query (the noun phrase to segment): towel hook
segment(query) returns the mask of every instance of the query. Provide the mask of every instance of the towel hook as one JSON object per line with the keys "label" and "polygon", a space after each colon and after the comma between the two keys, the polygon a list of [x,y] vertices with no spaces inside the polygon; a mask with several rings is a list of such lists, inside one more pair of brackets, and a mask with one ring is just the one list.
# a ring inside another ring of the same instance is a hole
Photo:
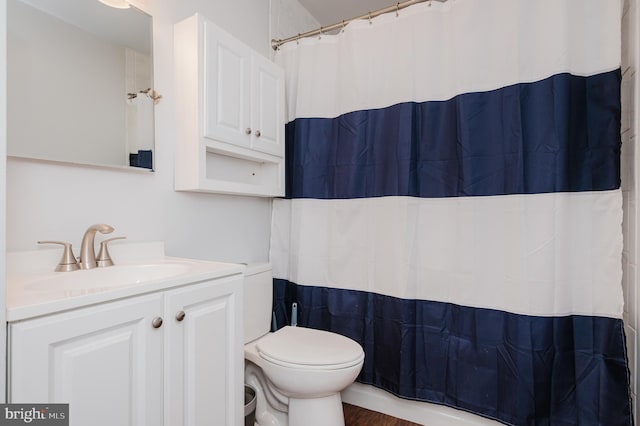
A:
{"label": "towel hook", "polygon": [[154,105],[158,104],[162,98],[163,96],[153,89],[149,89],[147,93],[147,96],[152,99]]}

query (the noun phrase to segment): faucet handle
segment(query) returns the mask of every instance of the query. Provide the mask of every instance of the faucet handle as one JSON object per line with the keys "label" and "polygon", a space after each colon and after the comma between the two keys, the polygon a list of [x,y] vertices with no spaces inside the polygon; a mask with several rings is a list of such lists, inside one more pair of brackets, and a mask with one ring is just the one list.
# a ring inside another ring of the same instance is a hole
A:
{"label": "faucet handle", "polygon": [[65,272],[74,271],[80,269],[72,250],[72,244],[70,243],[58,241],[37,241],[38,244],[59,244],[64,246],[63,255],[59,263],[54,270],[57,272]]}
{"label": "faucet handle", "polygon": [[122,236],[120,237],[116,237],[104,240],[100,243],[100,247],[99,252],[96,259],[97,265],[98,267],[102,267],[113,266],[113,262],[108,251],[108,243],[114,240],[124,239],[127,237]]}

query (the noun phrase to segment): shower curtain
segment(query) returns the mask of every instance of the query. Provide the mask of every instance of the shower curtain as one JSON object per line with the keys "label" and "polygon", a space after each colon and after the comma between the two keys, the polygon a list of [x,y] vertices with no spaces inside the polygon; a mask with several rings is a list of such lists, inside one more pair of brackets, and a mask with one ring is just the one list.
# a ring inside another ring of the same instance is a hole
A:
{"label": "shower curtain", "polygon": [[351,337],[364,347],[366,358],[358,380],[405,398],[442,404],[515,425],[632,425],[629,383],[622,318],[623,300],[621,285],[622,215],[620,184],[620,0],[450,0],[445,3],[423,3],[372,19],[349,23],[339,34],[303,39],[283,45],[275,58],[285,69],[288,122],[286,126],[286,198],[274,200],[271,251],[274,275],[274,309],[279,327],[289,322],[293,302],[298,304],[298,325],[333,331]]}

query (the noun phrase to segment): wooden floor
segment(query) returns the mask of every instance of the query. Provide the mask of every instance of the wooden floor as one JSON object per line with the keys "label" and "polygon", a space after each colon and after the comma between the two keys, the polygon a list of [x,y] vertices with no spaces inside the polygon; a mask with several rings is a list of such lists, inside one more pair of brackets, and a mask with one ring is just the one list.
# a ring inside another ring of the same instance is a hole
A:
{"label": "wooden floor", "polygon": [[381,413],[369,410],[349,404],[343,403],[343,406],[346,426],[419,426],[418,424],[386,415]]}

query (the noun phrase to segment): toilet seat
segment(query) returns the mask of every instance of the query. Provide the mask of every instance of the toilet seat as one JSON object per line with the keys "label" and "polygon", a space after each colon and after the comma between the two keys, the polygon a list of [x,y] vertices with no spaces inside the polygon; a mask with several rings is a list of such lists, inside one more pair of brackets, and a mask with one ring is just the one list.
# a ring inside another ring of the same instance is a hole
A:
{"label": "toilet seat", "polygon": [[261,358],[275,364],[290,368],[321,370],[331,370],[351,367],[360,363],[364,357],[364,353],[360,345],[351,339],[338,334],[309,328],[285,326],[281,329],[264,337],[257,342],[256,347]]}

